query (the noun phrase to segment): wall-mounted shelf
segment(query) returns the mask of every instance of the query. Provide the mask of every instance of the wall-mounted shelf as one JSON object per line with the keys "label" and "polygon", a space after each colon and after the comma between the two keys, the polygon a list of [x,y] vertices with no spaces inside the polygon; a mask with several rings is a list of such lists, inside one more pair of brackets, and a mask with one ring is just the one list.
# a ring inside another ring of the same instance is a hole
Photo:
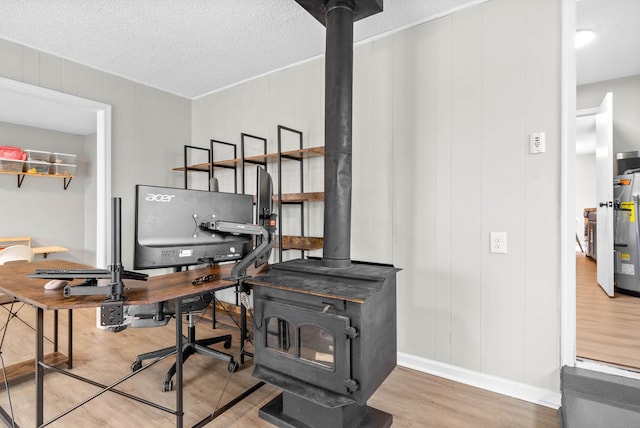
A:
{"label": "wall-mounted shelf", "polygon": [[[321,249],[323,245],[323,238],[307,236],[305,230],[305,213],[308,209],[308,202],[324,202],[324,192],[305,192],[304,173],[304,160],[324,156],[325,150],[323,146],[308,148],[303,148],[303,132],[282,125],[278,125],[278,150],[276,154],[278,162],[278,191],[275,197],[278,208],[278,228],[279,234],[277,246],[279,250],[279,261],[283,261],[283,251],[290,250],[299,250],[303,258],[306,251]],[[294,161],[297,165],[299,174],[298,181],[299,193],[283,193],[282,186],[282,162]],[[284,206],[297,206],[299,210],[300,222],[300,232],[297,236],[285,235],[284,226],[282,222]],[[299,149],[294,150],[283,150],[284,133],[292,134],[297,137]]]}
{"label": "wall-mounted shelf", "polygon": [[65,191],[67,189],[71,181],[75,176],[73,175],[64,175],[48,174],[32,173],[20,172],[4,171],[0,171],[0,174],[13,175],[17,175],[17,187],[21,188],[23,181],[26,176],[35,177],[45,177],[63,179],[63,185]]}
{"label": "wall-mounted shelf", "polygon": [[308,251],[321,249],[323,246],[323,238],[318,237],[296,236],[287,235],[283,235],[281,240],[282,244],[276,243],[276,247],[280,248],[283,250],[291,250]]}
{"label": "wall-mounted shelf", "polygon": [[[267,153],[267,139],[241,132],[240,157],[237,156],[236,145],[215,140],[210,140],[211,145],[209,162],[193,164],[172,168],[173,171],[191,171],[208,172],[213,178],[215,168],[241,169],[242,182],[240,191],[244,193],[245,189],[245,164],[254,164],[264,166],[278,162],[278,188],[274,195],[274,201],[277,205],[278,219],[278,230],[280,234],[283,232],[282,216],[283,205],[298,205],[300,216],[300,233],[296,236],[290,235],[278,235],[276,246],[279,250],[279,260],[282,261],[283,256],[282,252],[286,250],[297,250],[303,252],[321,249],[323,245],[323,238],[305,236],[305,214],[307,203],[324,202],[324,192],[305,192],[303,160],[324,157],[325,153],[325,146],[303,148],[303,136],[302,132],[278,124],[278,150],[274,153]],[[297,161],[299,172],[299,193],[282,193],[282,165],[283,161]],[[221,160],[215,160],[214,151],[214,144],[221,144],[233,147],[233,158]],[[283,136],[284,131],[297,135],[299,149],[282,151]],[[263,153],[249,156],[245,156],[248,143],[257,144]],[[236,180],[234,188],[238,190],[237,174],[234,174]]]}
{"label": "wall-mounted shelf", "polygon": [[284,203],[307,202],[320,202],[324,201],[324,192],[311,192],[307,193],[291,193],[279,195],[274,195],[274,201],[277,202],[281,201]]}
{"label": "wall-mounted shelf", "polygon": [[[236,158],[212,162],[214,167],[235,167],[239,166],[244,162],[255,163],[274,162],[278,161],[280,154],[278,153],[267,153],[269,154],[249,156],[245,158]],[[324,156],[324,147],[322,146],[282,152],[281,156],[285,158],[298,160]],[[201,163],[201,164],[188,165],[187,170],[209,171],[210,165],[209,163]],[[174,167],[172,171],[184,171],[185,167]]]}

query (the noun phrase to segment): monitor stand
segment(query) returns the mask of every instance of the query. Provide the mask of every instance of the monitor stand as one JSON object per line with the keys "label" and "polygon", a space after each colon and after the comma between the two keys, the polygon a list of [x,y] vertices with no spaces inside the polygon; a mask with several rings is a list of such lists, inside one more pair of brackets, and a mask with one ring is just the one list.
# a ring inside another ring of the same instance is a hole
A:
{"label": "monitor stand", "polygon": [[[107,295],[107,299],[101,306],[101,325],[106,326],[120,325],[124,320],[123,305],[126,298],[123,294],[124,288],[123,279],[146,280],[149,275],[124,270],[121,258],[121,198],[114,197],[112,204],[112,261],[107,269],[91,269],[85,270],[81,269],[59,270],[55,269],[47,270],[38,270],[27,276],[33,278],[44,278],[70,280],[81,278],[85,279],[84,283],[74,286],[65,285],[64,292],[65,297],[84,295]],[[108,286],[98,286],[98,279],[110,279]]]}

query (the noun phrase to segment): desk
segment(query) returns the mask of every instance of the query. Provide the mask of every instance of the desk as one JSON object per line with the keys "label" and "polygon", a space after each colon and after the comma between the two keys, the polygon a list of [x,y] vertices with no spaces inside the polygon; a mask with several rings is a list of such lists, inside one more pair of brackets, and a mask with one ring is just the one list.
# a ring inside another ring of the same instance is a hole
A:
{"label": "desk", "polygon": [[[86,269],[91,267],[63,260],[44,260],[30,263],[7,264],[0,267],[0,291],[36,308],[36,347],[35,351],[36,371],[36,425],[41,426],[44,421],[44,372],[45,368],[67,373],[48,365],[44,360],[44,310],[69,310],[69,359],[71,360],[72,344],[72,310],[82,308],[97,308],[105,301],[105,296],[73,296],[65,298],[62,290],[46,290],[42,287],[47,280],[27,278],[26,275],[32,273],[36,269]],[[125,280],[126,305],[155,303],[170,300],[176,300],[176,350],[182,350],[182,298],[208,291],[214,291],[236,286],[237,282],[223,279],[229,276],[232,265],[223,265],[150,277],[148,281]],[[158,406],[153,406],[175,414],[177,427],[182,427],[183,418],[182,387],[182,352],[176,352],[176,409],[172,411]],[[194,278],[213,273],[218,279],[198,285],[191,285]],[[150,403],[111,388],[132,376],[131,374],[108,388],[100,384],[104,391],[108,390],[148,404]],[[253,270],[254,274],[261,273],[269,267],[265,266],[259,271]]]}

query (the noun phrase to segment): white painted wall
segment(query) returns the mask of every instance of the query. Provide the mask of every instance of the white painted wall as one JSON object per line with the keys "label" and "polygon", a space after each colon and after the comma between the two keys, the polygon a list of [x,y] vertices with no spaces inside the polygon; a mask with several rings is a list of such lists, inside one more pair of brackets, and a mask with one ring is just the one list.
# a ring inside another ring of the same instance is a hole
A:
{"label": "white painted wall", "polygon": [[[560,343],[560,38],[560,0],[493,0],[355,48],[352,259],[391,263],[403,269],[398,276],[398,312],[399,350],[406,354],[551,391],[559,391]],[[193,145],[207,146],[210,137],[238,143],[241,131],[267,137],[273,151],[278,123],[304,131],[308,146],[323,144],[323,60],[317,59],[193,101]],[[509,252],[505,255],[489,254],[489,231],[507,231]],[[545,130],[548,151],[541,155],[528,155],[528,134]]]}
{"label": "white painted wall", "polygon": [[576,155],[576,190],[575,194],[576,202],[576,229],[579,239],[584,240],[584,208],[597,208],[596,185],[596,163],[595,154],[590,154]]}
{"label": "white painted wall", "polygon": [[[182,147],[191,141],[191,100],[183,98],[118,77],[8,41],[0,39],[0,76],[107,104],[112,106],[112,196],[122,198],[123,239],[122,250],[123,262],[126,268],[132,268],[133,250],[133,230],[135,184],[149,184],[182,187],[182,176],[178,173],[172,173],[170,169],[182,163]],[[96,219],[95,205],[87,202],[83,208],[86,218]],[[23,198],[31,195],[37,200],[36,189],[28,186],[21,190]],[[76,224],[64,230],[69,234],[81,233]],[[95,184],[88,181],[84,192],[95,192]],[[86,174],[91,175],[95,164],[88,164],[83,166]],[[83,186],[77,186],[74,180],[69,189],[73,191],[79,191]],[[89,149],[86,153],[87,160],[96,155]],[[85,196],[87,201],[93,200],[90,194]],[[8,191],[16,192],[15,188],[6,187]],[[91,237],[87,237],[87,245],[91,245]]]}

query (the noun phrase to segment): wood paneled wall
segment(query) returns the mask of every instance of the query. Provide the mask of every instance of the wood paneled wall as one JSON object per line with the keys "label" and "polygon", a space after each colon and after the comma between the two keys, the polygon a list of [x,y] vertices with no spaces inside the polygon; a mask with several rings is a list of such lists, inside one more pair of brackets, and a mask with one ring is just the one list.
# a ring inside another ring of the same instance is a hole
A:
{"label": "wood paneled wall", "polygon": [[[399,268],[398,305],[399,348],[402,352],[553,391],[559,391],[560,345],[559,263],[560,245],[560,0],[492,0],[355,47],[354,105],[352,259],[392,263]],[[255,132],[275,143],[278,123],[305,131],[308,146],[323,144],[323,61],[316,59],[193,101],[194,143],[216,138],[238,141],[240,132]],[[489,253],[489,234],[492,230],[508,233],[508,254]],[[529,133],[545,131],[547,148],[545,154],[528,154]],[[318,181],[319,167],[309,179]],[[322,221],[322,216],[312,215],[313,221]],[[321,230],[321,223],[309,225]]]}

